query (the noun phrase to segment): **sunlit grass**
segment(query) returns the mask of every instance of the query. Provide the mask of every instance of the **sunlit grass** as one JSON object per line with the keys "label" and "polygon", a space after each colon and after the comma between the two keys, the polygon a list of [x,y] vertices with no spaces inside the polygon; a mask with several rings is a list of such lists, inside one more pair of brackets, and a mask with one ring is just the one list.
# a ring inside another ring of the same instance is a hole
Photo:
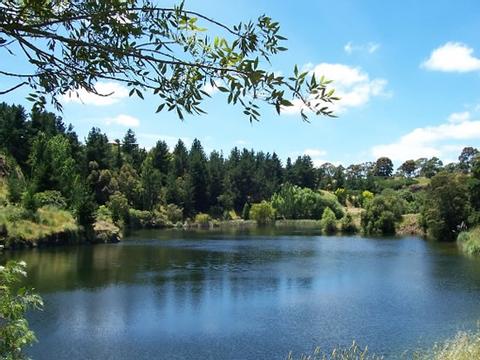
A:
{"label": "sunlit grass", "polygon": [[0,223],[4,225],[6,229],[8,243],[23,242],[34,244],[41,240],[57,234],[72,233],[79,231],[77,223],[70,212],[50,207],[44,207],[37,210],[32,216],[28,216],[25,210],[14,206],[0,207]]}
{"label": "sunlit grass", "polygon": [[459,332],[455,337],[444,342],[436,345],[429,351],[417,353],[413,356],[413,359],[418,360],[471,360],[480,359],[480,331],[479,331],[469,333],[465,332]]}
{"label": "sunlit grass", "polygon": [[[480,359],[480,330],[470,332],[460,332],[454,337],[443,342],[435,344],[431,349],[423,351],[417,351],[400,354],[393,357],[396,359],[430,360],[475,360]],[[295,357],[291,352],[285,360],[372,360],[385,359],[385,357],[369,352],[367,347],[362,348],[354,341],[351,346],[343,348],[339,347],[327,352],[317,347],[312,354],[303,354]]]}
{"label": "sunlit grass", "polygon": [[457,241],[459,246],[462,251],[468,255],[480,255],[480,227],[477,227],[469,231],[465,231],[459,234]]}
{"label": "sunlit grass", "polygon": [[297,357],[290,353],[287,358],[287,360],[375,360],[384,359],[383,357],[374,354],[370,354],[367,348],[362,348],[354,341],[351,346],[344,348],[338,347],[328,352],[323,351],[320,347],[316,348],[312,354],[303,354]]}

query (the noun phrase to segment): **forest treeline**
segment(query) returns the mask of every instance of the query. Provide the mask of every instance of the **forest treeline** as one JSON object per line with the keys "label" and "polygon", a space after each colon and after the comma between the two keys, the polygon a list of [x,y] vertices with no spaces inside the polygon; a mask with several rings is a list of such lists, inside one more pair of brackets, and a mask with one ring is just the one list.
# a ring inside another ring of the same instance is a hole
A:
{"label": "forest treeline", "polygon": [[52,113],[33,109],[29,114],[22,106],[0,104],[0,143],[2,155],[0,169],[4,179],[0,235],[7,239],[14,229],[9,223],[29,220],[35,224],[55,217],[44,213],[54,208],[64,212],[59,221],[88,230],[100,222],[112,222],[120,227],[161,226],[182,222],[188,219],[204,222],[214,219],[224,220],[253,218],[260,223],[267,223],[276,219],[310,219],[321,220],[326,232],[355,231],[359,226],[366,234],[393,234],[407,214],[417,214],[416,222],[432,237],[442,240],[455,240],[461,231],[474,227],[479,222],[480,200],[480,163],[477,149],[470,147],[463,148],[458,162],[444,165],[439,158],[407,160],[396,170],[390,158],[382,157],[375,161],[345,166],[328,163],[315,167],[310,156],[304,155],[282,162],[276,153],[234,148],[227,154],[217,151],[207,154],[199,140],[195,139],[189,148],[180,139],[172,150],[161,138],[149,151],[139,146],[134,131],[128,130],[122,139],[110,139],[99,128],[93,127],[82,142],[71,125],[67,126],[60,117]]}

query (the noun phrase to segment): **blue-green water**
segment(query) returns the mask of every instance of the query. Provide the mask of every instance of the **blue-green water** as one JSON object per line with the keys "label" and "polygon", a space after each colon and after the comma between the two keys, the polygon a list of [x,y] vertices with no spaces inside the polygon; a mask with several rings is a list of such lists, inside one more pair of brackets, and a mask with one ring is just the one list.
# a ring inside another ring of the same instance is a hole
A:
{"label": "blue-green water", "polygon": [[431,346],[435,342],[452,336],[459,330],[474,329],[480,317],[480,261],[460,256],[453,245],[433,245],[417,238],[375,239],[356,237],[325,237],[313,234],[285,233],[273,231],[246,233],[143,231],[118,244],[53,248],[16,252],[7,256],[26,260],[29,266],[30,284],[40,292],[45,301],[45,311],[29,315],[39,340],[28,352],[35,359],[284,359],[290,350],[296,353],[311,351],[314,347],[330,348],[338,344],[347,346],[354,339],[374,352],[390,356],[401,354],[405,350]]}

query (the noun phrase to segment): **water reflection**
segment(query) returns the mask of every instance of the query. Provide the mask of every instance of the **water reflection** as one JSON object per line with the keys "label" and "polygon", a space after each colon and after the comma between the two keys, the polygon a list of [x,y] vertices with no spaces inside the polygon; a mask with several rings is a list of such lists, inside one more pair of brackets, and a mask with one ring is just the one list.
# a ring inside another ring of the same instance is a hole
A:
{"label": "water reflection", "polygon": [[282,358],[289,351],[307,351],[318,345],[329,347],[356,339],[378,352],[401,351],[450,336],[458,329],[473,327],[480,316],[480,261],[459,256],[454,247],[438,247],[415,238],[391,239],[369,239],[357,237],[323,237],[316,234],[280,233],[270,229],[259,233],[233,232],[229,233],[152,231],[137,233],[119,244],[44,249],[12,253],[10,257],[24,259],[29,264],[30,284],[40,291],[46,300],[46,311],[32,315],[31,319],[41,341],[30,352],[39,359],[54,356],[61,359],[106,358],[118,359],[183,358],[241,359]]}

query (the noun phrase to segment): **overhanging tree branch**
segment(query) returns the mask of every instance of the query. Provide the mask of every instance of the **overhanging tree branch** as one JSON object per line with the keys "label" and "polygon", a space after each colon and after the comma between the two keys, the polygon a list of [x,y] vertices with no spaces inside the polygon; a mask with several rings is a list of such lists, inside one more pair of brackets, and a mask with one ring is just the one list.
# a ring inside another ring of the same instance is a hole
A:
{"label": "overhanging tree branch", "polygon": [[[270,57],[287,49],[280,44],[286,39],[279,34],[279,24],[267,16],[260,16],[256,22],[247,22],[231,27],[198,12],[184,9],[183,3],[173,8],[157,7],[151,0],[130,0],[126,2],[78,0],[69,2],[58,0],[50,0],[46,3],[33,0],[24,0],[21,7],[16,0],[5,0],[0,7],[0,38],[9,43],[17,42],[26,59],[34,69],[32,76],[7,69],[0,75],[24,77],[36,95],[29,98],[35,99],[35,105],[44,106],[47,98],[61,111],[61,105],[56,97],[81,88],[99,95],[95,87],[97,80],[107,79],[126,84],[131,93],[143,98],[142,92],[148,90],[158,97],[160,103],[157,110],[175,110],[181,119],[184,113],[202,113],[201,105],[208,94],[204,89],[207,84],[226,94],[228,103],[240,105],[250,121],[259,119],[260,103],[272,104],[279,114],[284,107],[294,106],[293,100],[301,101],[301,117],[307,121],[306,111],[329,116],[333,115],[326,105],[338,99],[327,88],[329,82],[312,74],[302,73],[296,68],[292,77],[279,76],[261,66],[261,60],[270,61]],[[231,39],[216,36],[198,24],[199,20],[227,32]]]}

